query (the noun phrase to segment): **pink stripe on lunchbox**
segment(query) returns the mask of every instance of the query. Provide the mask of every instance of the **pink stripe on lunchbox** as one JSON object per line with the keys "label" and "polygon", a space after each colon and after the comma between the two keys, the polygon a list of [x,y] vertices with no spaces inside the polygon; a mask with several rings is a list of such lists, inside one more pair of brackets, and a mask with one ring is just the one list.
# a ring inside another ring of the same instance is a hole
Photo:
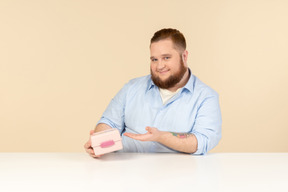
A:
{"label": "pink stripe on lunchbox", "polygon": [[102,148],[106,148],[114,145],[116,143],[112,140],[107,141],[103,142],[100,144],[101,149]]}

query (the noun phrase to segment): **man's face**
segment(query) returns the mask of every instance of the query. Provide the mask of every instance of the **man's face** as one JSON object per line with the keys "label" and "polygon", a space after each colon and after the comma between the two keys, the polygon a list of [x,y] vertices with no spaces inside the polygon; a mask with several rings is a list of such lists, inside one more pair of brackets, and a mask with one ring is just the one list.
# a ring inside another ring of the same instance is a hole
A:
{"label": "man's face", "polygon": [[152,80],[153,80],[154,84],[161,88],[166,89],[168,89],[174,87],[183,77],[187,69],[186,60],[184,64],[182,54],[177,50],[176,50],[171,39],[165,39],[165,40],[161,40],[157,42],[152,43],[150,47],[150,55],[151,63],[150,68]]}

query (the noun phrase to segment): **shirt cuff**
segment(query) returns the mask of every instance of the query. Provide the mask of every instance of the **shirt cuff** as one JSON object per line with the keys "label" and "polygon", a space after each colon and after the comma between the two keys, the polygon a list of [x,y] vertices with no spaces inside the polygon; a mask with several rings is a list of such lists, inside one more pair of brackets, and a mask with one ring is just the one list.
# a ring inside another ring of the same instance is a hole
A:
{"label": "shirt cuff", "polygon": [[199,155],[205,155],[207,152],[207,148],[206,146],[208,145],[205,145],[207,141],[207,138],[203,136],[203,135],[196,132],[192,132],[192,134],[194,134],[197,140],[197,151],[194,153],[192,154]]}
{"label": "shirt cuff", "polygon": [[106,124],[112,128],[116,128],[115,124],[111,121],[107,119],[102,117],[99,121],[98,121],[96,126],[99,124],[103,123]]}

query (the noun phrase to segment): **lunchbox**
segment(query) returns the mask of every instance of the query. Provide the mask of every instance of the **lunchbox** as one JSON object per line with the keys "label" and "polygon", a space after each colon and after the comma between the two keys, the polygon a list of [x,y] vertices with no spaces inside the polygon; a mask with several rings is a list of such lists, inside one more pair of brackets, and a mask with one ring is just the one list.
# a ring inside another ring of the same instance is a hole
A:
{"label": "lunchbox", "polygon": [[113,128],[111,129],[102,131],[94,133],[95,134],[91,135],[91,145],[94,150],[95,155],[99,155],[112,152],[115,151],[120,150],[123,148],[122,141],[119,131],[115,128]]}

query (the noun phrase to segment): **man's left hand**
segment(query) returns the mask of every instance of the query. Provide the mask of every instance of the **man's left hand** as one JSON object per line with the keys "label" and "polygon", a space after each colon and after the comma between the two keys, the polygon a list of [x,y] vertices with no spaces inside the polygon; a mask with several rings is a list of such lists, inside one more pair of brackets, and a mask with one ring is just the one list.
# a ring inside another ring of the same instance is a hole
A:
{"label": "man's left hand", "polygon": [[158,141],[160,137],[164,132],[160,131],[156,128],[152,127],[146,127],[147,133],[143,134],[139,134],[127,133],[127,132],[122,135],[124,135],[133,139],[143,141]]}

